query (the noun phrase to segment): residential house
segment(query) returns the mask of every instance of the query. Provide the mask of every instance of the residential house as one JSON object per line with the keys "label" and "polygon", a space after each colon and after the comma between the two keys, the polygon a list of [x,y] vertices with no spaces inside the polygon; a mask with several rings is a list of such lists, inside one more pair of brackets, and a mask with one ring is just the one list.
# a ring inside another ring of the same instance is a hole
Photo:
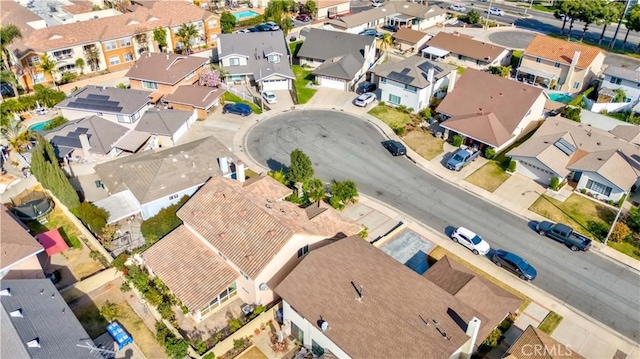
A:
{"label": "residential house", "polygon": [[610,65],[604,70],[604,78],[600,86],[599,93],[599,97],[608,97],[608,102],[613,102],[613,100],[616,96],[616,90],[620,90],[624,91],[624,102],[636,104],[640,101],[640,68],[631,69]]}
{"label": "residential house", "polygon": [[556,340],[548,334],[537,328],[529,325],[515,342],[510,346],[501,358],[507,359],[585,359],[582,355],[578,354],[575,350],[563,344]]}
{"label": "residential house", "polygon": [[153,148],[165,145],[174,146],[177,142],[191,127],[195,122],[197,118],[197,110],[190,111],[172,110],[157,108],[149,108],[138,122],[135,131],[143,133],[147,133],[152,136]]}
{"label": "residential house", "polygon": [[200,57],[166,53],[157,53],[145,52],[129,70],[125,76],[129,79],[131,89],[139,90],[154,91],[152,101],[150,102],[156,103],[164,94],[174,93],[179,86],[186,85],[192,85],[198,81],[200,75],[209,62],[209,59]]}
{"label": "residential house", "polygon": [[483,340],[510,314],[516,314],[523,300],[514,295],[490,281],[478,275],[462,264],[455,260],[445,256],[428,269],[423,275],[428,280],[435,284],[481,314],[486,320],[481,323],[478,338]]}
{"label": "residential house", "polygon": [[231,152],[214,137],[208,137],[169,148],[152,149],[97,165],[95,170],[110,196],[93,204],[105,209],[110,213],[109,224],[138,213],[144,220],[152,217],[162,209],[178,202],[185,195],[190,196],[210,178],[218,176],[232,177],[236,175],[237,166]]}
{"label": "residential house", "polygon": [[176,214],[184,223],[142,254],[143,260],[152,273],[160,278],[190,311],[195,321],[199,321],[231,301],[227,300],[236,295],[245,303],[267,305],[278,298],[273,290],[309,252],[313,253],[315,249],[340,238],[355,234],[361,230],[360,225],[344,220],[338,212],[324,203],[313,204],[304,209],[293,203],[283,199],[293,192],[269,176],[263,175],[245,180],[243,176],[237,176],[238,180],[218,177],[211,178]]}
{"label": "residential house", "polygon": [[432,37],[428,34],[421,31],[410,29],[412,28],[403,27],[393,34],[394,46],[401,51],[406,52],[415,53],[421,51],[426,42]]}
{"label": "residential house", "polygon": [[118,124],[130,129],[134,128],[137,120],[139,120],[144,112],[150,107],[150,100],[151,92],[111,87],[104,87],[88,85],[72,93],[65,99],[56,105],[55,107],[61,110],[62,116],[71,121],[94,115]]}
{"label": "residential house", "polygon": [[478,335],[482,321],[482,315],[459,299],[386,254],[360,237],[352,236],[313,251],[276,287],[276,291],[283,300],[283,318],[286,332],[298,340],[317,357],[358,358],[468,358],[482,340]]}
{"label": "residential house", "polygon": [[[157,51],[158,45],[154,41],[153,33],[158,28],[166,33],[167,43],[163,50],[170,52],[179,51],[184,47],[176,33],[184,23],[196,26],[198,34],[192,41],[192,48],[216,46],[217,35],[221,33],[218,16],[188,2],[146,1],[132,3],[124,14],[95,18],[91,15],[79,22],[70,22],[54,26],[47,26],[43,20],[37,21],[30,15],[26,14],[29,10],[21,6],[9,5],[6,10],[4,5],[12,3],[6,0],[3,4],[3,24],[18,24],[21,28],[23,36],[8,46],[11,61],[15,66],[14,70],[18,76],[21,85],[30,90],[34,84],[50,84],[65,73],[69,72],[77,74],[97,72],[107,70],[112,72],[128,68],[146,51]],[[47,56],[57,62],[57,72],[46,73],[40,68],[41,56]],[[78,59],[82,59],[83,66],[79,66]]]}
{"label": "residential house", "polygon": [[2,328],[2,334],[0,338],[0,357],[5,358],[85,358],[103,359],[102,353],[97,350],[94,343],[61,295],[49,279],[1,279],[0,284],[0,301],[2,308],[0,312],[0,321]]}
{"label": "residential house", "polygon": [[295,77],[291,69],[288,50],[282,30],[266,32],[259,32],[247,34],[224,34],[220,36],[218,48],[218,58],[220,66],[224,69],[226,84],[248,84],[255,85],[262,91],[287,90],[291,89],[291,84]]}
{"label": "residential house", "polygon": [[214,87],[202,86],[195,84],[193,85],[189,85],[179,86],[174,93],[170,94],[164,96],[163,101],[167,104],[169,108],[186,111],[195,111],[197,119],[206,119],[208,115],[218,107],[220,103],[220,97],[224,94],[225,90]]}
{"label": "residential house", "polygon": [[440,124],[445,130],[445,137],[451,137],[452,132],[463,136],[465,144],[476,146],[482,149],[488,146],[499,152],[537,127],[542,119],[546,100],[546,96],[541,88],[535,87],[521,83],[486,72],[468,68],[462,76],[448,85],[448,93],[436,110],[445,120]]}
{"label": "residential house", "polygon": [[344,15],[350,13],[350,1],[346,0],[318,0],[316,3],[317,10],[315,16],[315,20],[323,20],[336,18]]}
{"label": "residential house", "polygon": [[313,28],[310,31],[297,54],[301,65],[306,65],[314,68],[312,73],[320,86],[350,91],[358,81],[374,63],[376,54],[375,37],[359,35],[335,31],[317,29]]}
{"label": "residential house", "polygon": [[570,93],[577,93],[582,91],[601,75],[606,54],[601,49],[578,42],[573,42],[542,35],[537,35],[524,51],[517,72],[517,78],[528,83],[539,85],[550,89]]}
{"label": "residential house", "polygon": [[444,22],[447,18],[447,14],[445,10],[436,5],[430,6],[412,2],[386,1],[382,6],[368,10],[355,14],[344,16],[328,21],[327,24],[333,28],[338,30],[356,34],[368,28],[373,28],[387,24],[395,25],[401,27],[406,27],[420,31],[435,26]]}
{"label": "residential house", "polygon": [[[540,183],[549,184],[554,176],[561,182],[571,180],[577,182],[576,190],[580,191],[584,189],[592,197],[605,200],[617,201],[624,195],[630,192],[630,188],[635,184],[639,184],[640,168],[640,146],[612,133],[556,116],[547,118],[534,135],[525,142],[506,154],[518,163],[516,171]],[[630,134],[638,135],[637,126],[626,126]],[[624,128],[615,128],[615,132],[625,132]],[[634,136],[629,136],[630,141]]]}
{"label": "residential house", "polygon": [[27,228],[3,205],[0,206],[0,246],[3,250],[0,254],[0,279],[44,278],[43,270],[39,256],[44,252],[43,246],[29,233]]}
{"label": "residential house", "polygon": [[608,132],[612,133],[615,136],[625,141],[637,146],[640,146],[640,126],[630,126],[626,124],[624,125],[619,125],[615,127]]}
{"label": "residential house", "polygon": [[511,50],[493,44],[475,40],[470,36],[458,33],[439,32],[430,39],[422,51],[423,56],[434,60],[452,62],[460,66],[481,69],[486,69],[492,66],[501,66],[510,64],[512,54]]}
{"label": "residential house", "polygon": [[390,61],[371,69],[372,77],[371,81],[377,84],[380,91],[381,101],[394,106],[405,106],[412,109],[416,113],[430,105],[430,99],[449,84],[450,79],[457,77],[457,67],[449,64],[437,62],[415,55],[395,63]]}

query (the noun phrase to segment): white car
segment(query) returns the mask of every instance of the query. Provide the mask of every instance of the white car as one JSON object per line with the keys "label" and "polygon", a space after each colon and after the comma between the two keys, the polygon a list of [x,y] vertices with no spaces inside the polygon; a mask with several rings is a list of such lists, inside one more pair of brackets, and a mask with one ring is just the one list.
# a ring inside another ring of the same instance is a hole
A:
{"label": "white car", "polygon": [[494,7],[489,9],[485,12],[488,12],[490,15],[503,16],[505,15],[505,12],[498,8]]}
{"label": "white car", "polygon": [[479,255],[486,255],[490,250],[490,245],[478,235],[471,231],[463,227],[458,227],[460,228],[455,229],[451,235],[452,240],[457,243],[461,244],[471,250],[474,254]]}
{"label": "white car", "polygon": [[269,91],[265,91],[261,93],[263,98],[268,104],[273,104],[277,103],[277,98],[275,94],[273,92]]}
{"label": "white car", "polygon": [[233,33],[250,33],[250,30],[246,29],[240,29],[242,30],[238,30]]}
{"label": "white car", "polygon": [[269,26],[270,30],[272,31],[276,31],[280,29],[279,25],[272,21],[268,22],[266,22],[265,25]]}
{"label": "white car", "polygon": [[361,107],[365,107],[376,99],[376,95],[373,93],[364,93],[357,97],[355,101],[355,105]]}
{"label": "white car", "polygon": [[570,22],[572,20],[569,16],[562,14],[559,16],[561,21],[565,21]]}
{"label": "white car", "polygon": [[382,6],[383,4],[383,2],[374,1],[372,4],[372,6],[376,8]]}
{"label": "white car", "polygon": [[449,6],[449,8],[450,10],[458,12],[462,12],[466,11],[466,8],[464,6],[456,4],[453,4]]}

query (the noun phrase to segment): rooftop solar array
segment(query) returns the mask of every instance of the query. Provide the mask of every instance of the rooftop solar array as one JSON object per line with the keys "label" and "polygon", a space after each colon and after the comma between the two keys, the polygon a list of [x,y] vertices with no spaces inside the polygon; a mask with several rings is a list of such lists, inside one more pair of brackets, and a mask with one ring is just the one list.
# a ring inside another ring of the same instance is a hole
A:
{"label": "rooftop solar array", "polygon": [[395,72],[397,71],[391,71],[387,77],[388,78],[392,80],[400,82],[409,84],[410,83],[414,80],[414,77],[401,73]]}
{"label": "rooftop solar array", "polygon": [[120,112],[123,108],[118,101],[109,101],[109,96],[101,95],[90,94],[85,97],[75,99],[67,105],[69,108],[86,109],[101,112],[111,112],[116,113]]}
{"label": "rooftop solar array", "polygon": [[554,146],[560,150],[568,156],[572,155],[575,151],[576,147],[571,144],[563,138],[560,138],[559,140],[554,143]]}

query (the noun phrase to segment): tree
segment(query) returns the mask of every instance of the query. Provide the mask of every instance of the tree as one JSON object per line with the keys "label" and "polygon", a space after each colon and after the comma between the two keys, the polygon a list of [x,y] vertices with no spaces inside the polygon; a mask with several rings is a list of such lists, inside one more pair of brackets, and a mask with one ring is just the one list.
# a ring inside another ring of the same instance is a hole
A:
{"label": "tree", "polygon": [[82,76],[83,73],[84,75],[84,70],[85,62],[83,58],[78,58],[77,60],[76,58],[75,64],[76,68],[79,68]]}
{"label": "tree", "polygon": [[578,19],[584,23],[584,25],[580,40],[583,41],[590,24],[594,23],[603,16],[605,6],[604,0],[591,0],[582,2],[578,14]]}
{"label": "tree", "polygon": [[293,21],[290,17],[289,15],[285,15],[279,24],[284,36],[287,36],[289,32],[293,29],[294,25]]}
{"label": "tree", "polygon": [[511,66],[492,66],[488,68],[488,72],[493,73],[491,74],[497,75],[501,77],[507,78],[511,72]]}
{"label": "tree", "polygon": [[11,67],[10,58],[7,47],[16,39],[23,38],[20,29],[16,25],[10,24],[12,25],[2,26],[0,28],[0,56],[2,56],[2,65],[5,70],[11,71]]}
{"label": "tree", "polygon": [[165,351],[170,358],[175,359],[182,359],[187,357],[188,353],[189,343],[182,338],[178,338],[171,336],[166,339],[165,346]]}
{"label": "tree", "polygon": [[561,2],[559,8],[560,12],[565,16],[563,20],[563,25],[561,29],[561,33],[564,33],[564,31],[567,21],[569,21],[569,33],[568,35],[569,37],[573,28],[574,22],[578,17],[580,13],[582,6],[582,2],[578,0],[566,0]]}
{"label": "tree", "polygon": [[561,114],[562,116],[570,120],[577,122],[581,122],[581,109],[580,107],[570,106],[566,106],[562,109]]}
{"label": "tree", "polygon": [[614,90],[615,95],[613,99],[612,98],[612,102],[616,103],[620,103],[625,102],[625,101],[627,97],[625,90],[621,88],[618,88]]}
{"label": "tree", "polygon": [[393,44],[393,38],[391,34],[389,33],[384,33],[380,40],[380,44],[379,48],[381,52],[384,51]]}
{"label": "tree", "polygon": [[624,223],[619,221],[617,222],[616,222],[609,238],[612,242],[622,242],[625,238],[631,234],[631,229]]}
{"label": "tree", "polygon": [[304,7],[307,14],[313,18],[317,17],[316,16],[317,10],[317,3],[313,0],[307,0],[305,3]]}
{"label": "tree", "polygon": [[66,176],[64,172],[60,166],[52,145],[42,136],[38,136],[36,145],[32,153],[31,166],[30,165],[31,172],[38,180],[44,188],[48,189],[64,205],[70,209],[74,209],[80,204],[78,195]]}
{"label": "tree", "polygon": [[217,87],[220,85],[221,81],[220,75],[217,71],[213,70],[209,70],[207,71],[203,71],[200,76],[199,81],[199,85],[204,86],[213,87]]}
{"label": "tree", "polygon": [[474,9],[470,10],[472,11],[469,11],[464,19],[468,24],[476,24],[480,23],[481,17],[480,13]]}
{"label": "tree", "polygon": [[46,54],[40,56],[40,60],[39,69],[43,72],[49,76],[54,84],[55,86],[55,76],[58,72],[58,71],[57,67],[58,63]]}
{"label": "tree", "polygon": [[153,29],[153,38],[154,40],[158,45],[160,52],[163,52],[164,50],[167,46],[167,34],[165,29],[160,27]]}
{"label": "tree", "polygon": [[190,55],[193,46],[192,42],[194,38],[196,38],[199,34],[197,27],[193,24],[188,24],[184,23],[180,28],[176,34],[177,38],[179,39],[183,47],[182,48],[184,52],[188,55]]}
{"label": "tree", "polygon": [[[628,37],[630,31],[640,31],[640,4],[635,4],[629,11],[627,15],[626,20],[625,26],[627,27],[627,32],[623,41],[622,48],[623,48],[627,41]],[[640,43],[638,46],[640,50]]]}
{"label": "tree", "polygon": [[293,27],[293,23],[289,16],[289,12],[295,9],[296,3],[294,0],[284,0],[282,1],[270,1],[267,7],[264,12],[264,17],[266,20],[270,20],[276,23],[282,30],[285,37]]}
{"label": "tree", "polygon": [[309,199],[313,202],[317,203],[319,206],[326,196],[326,192],[324,188],[324,184],[321,179],[317,178],[313,178],[309,180],[304,184],[304,189]]}
{"label": "tree", "polygon": [[224,11],[221,15],[220,20],[222,31],[224,33],[232,33],[237,21],[236,17],[228,11]]}
{"label": "tree", "polygon": [[92,232],[102,235],[103,234],[103,230],[107,224],[109,213],[105,210],[89,202],[83,202],[73,210],[74,215],[80,219]]}
{"label": "tree", "polygon": [[619,6],[615,3],[607,3],[603,8],[602,6],[598,22],[598,24],[603,26],[603,28],[599,38],[598,45],[602,43],[608,25],[618,20],[620,17],[623,10],[621,11]]}
{"label": "tree", "polygon": [[100,61],[101,57],[100,50],[93,44],[84,47],[84,53],[87,63],[91,69],[91,71],[98,71],[100,68]]}
{"label": "tree", "polygon": [[23,127],[22,122],[17,120],[11,116],[9,119],[7,124],[0,129],[3,138],[8,142],[12,149],[21,154],[24,145],[29,142],[29,131]]}
{"label": "tree", "polygon": [[314,173],[311,160],[301,149],[296,149],[290,153],[290,165],[287,171],[287,179],[292,182],[297,184],[301,184],[307,181],[313,177]]}
{"label": "tree", "polygon": [[628,227],[634,232],[640,232],[640,208],[636,206],[633,206],[628,212],[624,220]]}
{"label": "tree", "polygon": [[280,183],[286,186],[290,185],[289,179],[288,181],[287,176],[283,170],[279,170],[277,171],[271,171],[267,173],[268,175]]}
{"label": "tree", "polygon": [[346,204],[351,203],[355,203],[358,197],[358,193],[355,182],[352,181],[352,180],[342,181],[343,182],[334,181],[331,186],[331,192],[332,196],[330,200],[331,206],[337,209],[342,209]]}
{"label": "tree", "polygon": [[103,304],[99,311],[100,315],[104,318],[109,322],[110,322],[118,318],[122,315],[120,308],[116,303],[111,302],[107,300],[104,305]]}

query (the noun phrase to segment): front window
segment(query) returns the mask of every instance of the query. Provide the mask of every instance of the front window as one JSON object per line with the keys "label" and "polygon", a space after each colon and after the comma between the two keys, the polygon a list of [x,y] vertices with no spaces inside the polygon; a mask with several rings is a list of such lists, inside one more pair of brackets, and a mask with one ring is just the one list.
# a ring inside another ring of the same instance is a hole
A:
{"label": "front window", "polygon": [[67,73],[75,70],[76,67],[75,64],[69,64],[59,67],[58,71],[61,73]]}
{"label": "front window", "polygon": [[120,43],[120,47],[127,47],[131,46],[131,40],[129,39],[122,39],[118,42]]}
{"label": "front window", "polygon": [[169,196],[169,200],[173,200],[178,198],[178,195],[176,194]]}
{"label": "front window", "polygon": [[39,73],[35,73],[32,75],[33,83],[36,84],[42,83],[46,81],[45,77],[44,72],[37,72]]}
{"label": "front window", "polygon": [[61,60],[68,59],[72,57],[73,57],[73,50],[69,49],[65,49],[67,50],[58,51],[54,52],[53,55],[56,60]]}
{"label": "front window", "polygon": [[586,188],[594,192],[602,194],[605,196],[609,197],[612,191],[612,188],[600,183],[596,182],[592,180],[588,180],[586,186]]}
{"label": "front window", "polygon": [[298,258],[299,258],[305,255],[309,252],[309,247],[310,246],[306,245],[305,246],[299,249],[298,250]]}
{"label": "front window", "polygon": [[208,27],[210,28],[214,28],[217,27],[217,21],[215,20],[210,20],[208,23]]}
{"label": "front window", "polygon": [[210,34],[210,38],[209,36],[210,42],[213,42],[217,40],[217,34]]}
{"label": "front window", "polygon": [[389,102],[395,105],[400,105],[401,101],[401,98],[398,96],[391,94],[389,94]]}
{"label": "front window", "polygon": [[541,63],[541,58],[536,58],[536,63]]}
{"label": "front window", "polygon": [[405,85],[405,89],[408,91],[415,93],[417,92],[417,88],[414,86],[409,85]]}
{"label": "front window", "polygon": [[114,41],[110,41],[105,43],[105,48],[107,51],[116,49],[117,47],[116,42]]}
{"label": "front window", "polygon": [[144,81],[142,81],[142,87],[145,88],[150,89],[154,89],[154,90],[158,89],[158,84],[154,82]]}
{"label": "front window", "polygon": [[280,56],[278,55],[269,55],[268,57],[268,61],[272,63],[279,63],[280,61]]}
{"label": "front window", "polygon": [[109,59],[110,66],[111,65],[116,65],[120,64],[120,57],[118,56],[111,56]]}
{"label": "front window", "polygon": [[610,83],[618,85],[622,84],[621,83],[622,79],[615,77],[611,77],[610,82]]}
{"label": "front window", "polygon": [[134,61],[134,57],[132,53],[126,53],[123,55],[124,59],[125,62],[129,62]]}
{"label": "front window", "polygon": [[240,65],[240,61],[239,58],[232,58],[229,60],[230,66],[238,66]]}
{"label": "front window", "polygon": [[36,56],[34,56],[29,58],[28,58],[27,62],[30,67],[35,67],[39,66],[40,62],[40,57]]}

